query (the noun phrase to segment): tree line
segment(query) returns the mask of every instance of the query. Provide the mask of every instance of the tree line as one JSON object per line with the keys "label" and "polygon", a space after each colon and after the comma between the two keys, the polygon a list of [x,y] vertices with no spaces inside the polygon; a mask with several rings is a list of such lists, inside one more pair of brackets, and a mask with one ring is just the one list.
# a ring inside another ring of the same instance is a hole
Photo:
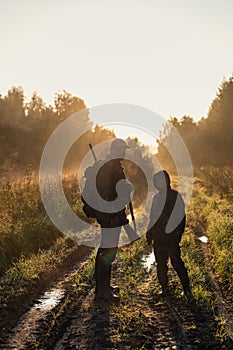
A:
{"label": "tree line", "polygon": [[[63,120],[75,113],[86,108],[84,101],[77,97],[72,95],[66,91],[55,93],[54,106],[47,106],[41,97],[35,92],[27,103],[22,87],[12,87],[5,96],[0,96],[0,144],[1,148],[0,167],[2,173],[8,171],[24,172],[29,167],[37,172],[42,153],[47,141],[52,133]],[[88,142],[95,144],[114,137],[114,133],[97,125],[93,130],[93,125],[87,113],[80,122],[80,128],[84,123],[88,125],[90,130],[84,134],[71,150],[66,161],[66,167],[72,166],[71,157],[77,165],[88,150]]]}
{"label": "tree line", "polygon": [[224,80],[218,89],[217,93],[209,108],[207,116],[196,123],[193,118],[189,116],[184,116],[179,120],[175,117],[171,117],[165,125],[158,140],[158,152],[157,156],[160,162],[166,166],[170,171],[174,171],[175,165],[165,146],[172,143],[172,133],[173,127],[176,129],[183,139],[190,154],[194,169],[199,169],[202,167],[211,166],[220,167],[233,165],[233,74],[228,80]]}
{"label": "tree line", "polygon": [[[3,173],[10,170],[19,172],[25,170],[28,166],[37,171],[42,153],[48,139],[51,134],[61,122],[74,113],[87,108],[84,101],[66,91],[56,93],[54,99],[54,106],[46,105],[42,98],[35,92],[27,103],[22,87],[12,87],[5,96],[0,95],[0,171]],[[233,161],[233,75],[228,80],[224,80],[218,89],[216,96],[212,102],[206,117],[197,122],[191,117],[186,115],[181,118],[171,117],[160,132],[160,136],[157,140],[158,147],[157,158],[162,165],[173,173],[175,165],[165,145],[172,142],[172,130],[174,126],[183,139],[190,154],[194,168],[198,168],[211,165],[218,166],[232,165]],[[82,121],[80,119],[80,125],[89,124],[89,129],[72,147],[66,159],[65,165],[68,169],[79,163],[88,150],[88,143],[96,144],[115,137],[114,132],[97,125],[95,128],[87,113]],[[148,147],[141,145],[136,151],[142,156],[149,167],[150,157]]]}

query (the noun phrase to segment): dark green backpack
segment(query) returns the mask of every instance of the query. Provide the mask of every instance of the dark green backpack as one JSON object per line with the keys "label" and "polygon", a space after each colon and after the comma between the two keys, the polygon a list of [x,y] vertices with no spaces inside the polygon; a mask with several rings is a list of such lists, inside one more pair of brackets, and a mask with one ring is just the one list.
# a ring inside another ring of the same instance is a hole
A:
{"label": "dark green backpack", "polygon": [[93,165],[88,167],[85,171],[84,175],[85,181],[85,185],[82,192],[81,197],[81,199],[84,205],[83,206],[83,210],[85,214],[89,219],[91,217],[96,219],[98,211],[89,204],[90,203],[94,200],[93,196],[96,191],[96,175],[98,171],[98,170],[101,166],[102,162],[101,160],[97,160]]}

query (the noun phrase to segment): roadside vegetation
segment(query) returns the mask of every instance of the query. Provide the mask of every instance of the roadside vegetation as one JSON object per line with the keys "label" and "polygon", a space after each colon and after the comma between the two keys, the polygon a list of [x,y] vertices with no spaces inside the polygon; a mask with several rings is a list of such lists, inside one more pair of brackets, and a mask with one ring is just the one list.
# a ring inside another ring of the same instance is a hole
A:
{"label": "roadside vegetation", "polygon": [[50,221],[47,216],[40,198],[38,182],[33,174],[31,174],[21,179],[11,178],[6,178],[1,181],[0,202],[0,213],[1,217],[0,224],[0,273],[3,273],[12,263],[16,263],[17,259],[23,258],[28,258],[33,254],[37,253],[41,249],[48,249],[61,235],[59,232]]}
{"label": "roadside vegetation", "polygon": [[[184,313],[191,312],[194,319],[187,324],[188,339],[192,339],[198,347],[204,342],[212,345],[212,349],[217,349],[220,345],[224,348],[229,342],[229,335],[226,330],[224,317],[219,316],[216,297],[212,289],[208,266],[211,265],[226,302],[231,305],[233,292],[233,254],[232,250],[233,242],[233,207],[229,200],[229,191],[231,184],[225,181],[224,188],[219,192],[221,181],[217,179],[227,175],[215,169],[209,176],[195,179],[193,197],[187,213],[187,227],[182,242],[182,253],[189,272],[193,294],[193,302],[188,302],[181,294],[181,287],[176,275],[170,271],[170,277],[174,299]],[[80,247],[72,241],[62,236],[47,217],[40,198],[36,176],[30,175],[18,181],[7,179],[2,183],[2,190],[0,194],[1,217],[0,256],[0,269],[1,273],[0,288],[0,300],[1,310],[7,311],[10,304],[13,311],[17,308],[17,303],[28,300],[33,293],[46,287],[63,266],[66,260],[76,260],[80,255],[87,256],[91,250]],[[154,269],[149,273],[141,262],[144,255],[150,253],[150,249],[147,245],[144,237],[129,247],[121,248],[116,262],[115,277],[121,288],[120,296],[122,300],[120,314],[118,306],[111,306],[111,314],[118,324],[117,328],[112,327],[111,342],[123,347],[137,341],[147,349],[153,341],[152,329],[155,325],[148,323],[148,314],[154,310],[161,307],[161,302],[158,298],[159,287]],[[44,326],[47,336],[37,340],[33,348],[43,348],[42,345],[56,340],[62,328],[69,320],[69,315],[77,311],[84,296],[88,294],[93,287],[94,253],[82,269],[75,274],[67,288],[67,293],[52,315]],[[82,213],[75,177],[65,177],[63,182],[66,195],[70,204],[77,213]],[[208,238],[209,262],[203,252],[202,245],[198,238],[203,235]],[[150,305],[145,314],[141,308],[145,307],[145,300],[141,305],[140,296],[144,293],[145,298]],[[187,307],[183,311],[183,302]],[[210,177],[214,175],[215,183]],[[166,314],[165,308],[162,313]]]}
{"label": "roadside vegetation", "polygon": [[195,195],[193,199],[190,216],[192,223],[189,225],[194,226],[195,231],[206,235],[209,241],[209,247],[211,255],[211,262],[213,265],[215,273],[221,285],[224,295],[232,301],[233,289],[233,253],[232,249],[233,243],[233,208],[232,203],[215,192],[212,196],[208,196],[208,188],[203,187],[199,187],[199,191]]}

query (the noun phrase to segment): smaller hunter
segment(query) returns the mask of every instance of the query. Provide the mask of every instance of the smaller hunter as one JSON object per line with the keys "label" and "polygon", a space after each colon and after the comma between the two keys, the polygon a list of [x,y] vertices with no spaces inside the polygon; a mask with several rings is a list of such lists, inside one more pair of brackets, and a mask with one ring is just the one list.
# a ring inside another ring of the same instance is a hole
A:
{"label": "smaller hunter", "polygon": [[148,228],[146,235],[148,244],[153,244],[155,257],[157,265],[157,274],[159,282],[162,288],[160,295],[169,295],[168,278],[168,259],[170,258],[173,267],[177,273],[182,285],[185,296],[191,294],[189,276],[188,278],[187,270],[181,257],[181,252],[179,244],[185,229],[186,218],[184,201],[180,193],[172,189],[170,185],[170,178],[167,172],[164,170],[154,174],[154,185],[158,192],[154,197],[153,200]]}

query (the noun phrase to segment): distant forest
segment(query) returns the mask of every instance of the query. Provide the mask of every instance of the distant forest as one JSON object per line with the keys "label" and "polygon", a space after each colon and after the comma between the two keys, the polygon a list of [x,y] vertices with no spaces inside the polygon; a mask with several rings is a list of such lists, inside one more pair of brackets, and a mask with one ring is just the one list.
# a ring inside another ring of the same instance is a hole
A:
{"label": "distant forest", "polygon": [[[8,172],[23,172],[29,168],[37,172],[44,147],[50,135],[62,121],[74,113],[86,108],[85,101],[65,91],[55,94],[54,106],[47,106],[39,95],[35,92],[28,103],[22,87],[12,87],[5,96],[0,95],[0,171],[3,176]],[[228,80],[224,80],[220,86],[206,117],[197,122],[191,117],[187,115],[179,119],[171,117],[164,126],[158,139],[158,152],[156,156],[161,163],[170,171],[174,170],[174,165],[165,145],[172,142],[172,126],[174,126],[182,137],[190,153],[194,169],[212,165],[219,167],[233,165],[233,75]],[[69,153],[67,167],[72,169],[72,164],[79,162],[88,150],[88,142],[95,144],[114,137],[113,131],[105,129],[99,126],[94,127],[88,116],[86,122],[90,124],[90,129],[77,143]],[[148,153],[148,148],[141,145],[143,154]]]}
{"label": "distant forest", "polygon": [[190,116],[184,116],[179,120],[172,116],[165,125],[158,140],[159,147],[157,156],[161,163],[166,165],[166,167],[172,171],[174,167],[172,160],[165,146],[167,144],[172,144],[172,126],[175,127],[183,139],[189,151],[195,171],[203,167],[215,166],[214,167],[233,166],[233,74],[228,80],[224,80],[218,89],[217,93],[209,108],[207,116],[196,123]]}
{"label": "distant forest", "polygon": [[[41,97],[35,92],[27,103],[22,87],[12,87],[4,97],[0,96],[0,143],[1,149],[0,166],[0,170],[3,176],[7,172],[12,172],[24,173],[28,170],[37,171],[39,166],[42,153],[45,146],[51,134],[61,122],[76,112],[86,108],[86,106],[83,100],[65,91],[55,94],[54,102],[54,106],[47,106]],[[78,164],[89,149],[88,144],[90,141],[94,145],[104,140],[110,139],[114,137],[114,133],[99,126],[93,128],[93,124],[87,114],[85,120],[80,120],[80,128],[84,122],[90,125],[90,130],[80,138],[68,154],[68,161],[66,161],[66,167],[72,167],[72,164]]]}

